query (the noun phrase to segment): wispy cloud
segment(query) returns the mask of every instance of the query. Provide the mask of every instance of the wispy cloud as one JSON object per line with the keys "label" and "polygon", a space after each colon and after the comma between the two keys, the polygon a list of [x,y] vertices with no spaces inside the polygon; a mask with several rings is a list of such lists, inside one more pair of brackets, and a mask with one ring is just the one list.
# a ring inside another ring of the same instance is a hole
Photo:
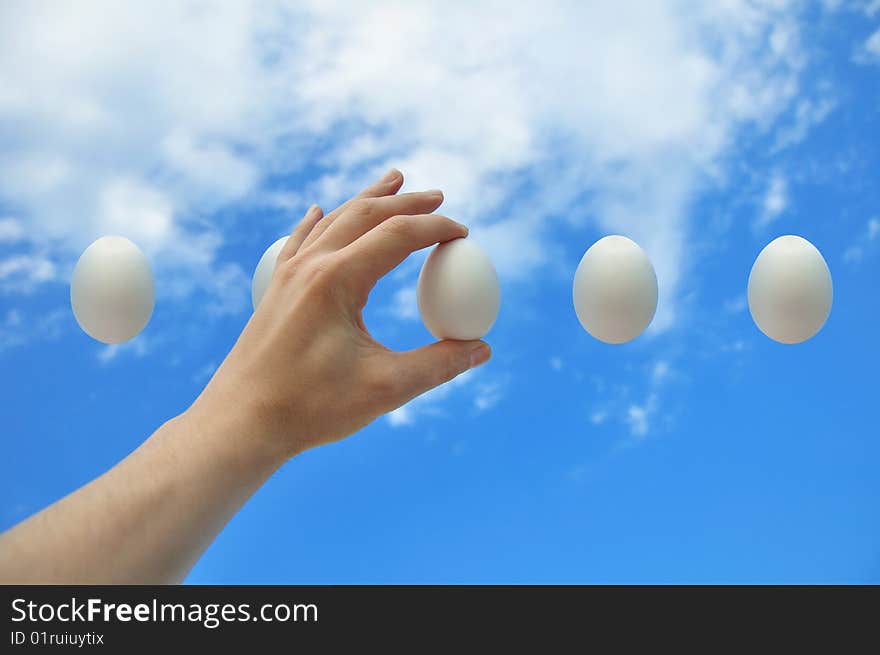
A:
{"label": "wispy cloud", "polygon": [[475,393],[473,401],[474,408],[480,411],[486,411],[492,408],[500,402],[504,395],[504,389],[505,385],[498,380],[489,382],[483,382],[476,385]]}
{"label": "wispy cloud", "polygon": [[797,101],[794,107],[793,116],[790,122],[781,126],[777,133],[775,140],[774,150],[778,151],[800,143],[804,140],[813,128],[824,121],[837,105],[837,100],[830,95],[830,89],[825,88],[820,90],[820,95],[816,98],[807,98]]}
{"label": "wispy cloud", "polygon": [[25,314],[23,310],[12,308],[0,317],[0,352],[9,348],[22,346],[35,341],[57,339],[63,332],[65,320],[69,317],[65,310],[57,310],[44,314]]}
{"label": "wispy cloud", "polygon": [[880,64],[880,29],[876,29],[857,50],[854,56],[854,60],[858,63],[865,64]]}
{"label": "wispy cloud", "polygon": [[748,302],[746,294],[744,293],[727,300],[723,303],[723,311],[727,314],[739,314],[746,310],[748,306]]}
{"label": "wispy cloud", "polygon": [[[463,402],[465,407],[470,407],[472,412],[485,412],[491,410],[503,399],[507,386],[507,380],[503,378],[488,379],[483,370],[473,369],[458,376],[451,381],[424,394],[386,415],[386,419],[392,427],[413,426],[421,417],[432,416],[437,417],[449,415],[447,407],[451,398]],[[462,403],[456,403],[459,407]]]}
{"label": "wispy cloud", "polygon": [[873,251],[880,239],[880,218],[871,218],[867,222],[864,228],[856,238],[853,244],[844,251],[843,257],[844,261],[851,264],[855,264],[860,262],[869,254]]}
{"label": "wispy cloud", "polygon": [[469,388],[480,371],[473,369],[458,376],[449,382],[437,387],[414,399],[405,405],[387,414],[385,418],[392,427],[412,426],[416,423],[417,418],[424,416],[441,416],[446,415],[447,411],[444,407],[444,401],[450,396],[458,392]]}
{"label": "wispy cloud", "polygon": [[659,384],[668,378],[672,372],[669,362],[665,360],[657,360],[652,369],[651,377],[654,384]]}
{"label": "wispy cloud", "polygon": [[31,254],[16,254],[0,260],[0,288],[3,292],[28,293],[33,291],[45,283],[55,279],[56,273],[56,266],[51,260],[44,256]]}
{"label": "wispy cloud", "polygon": [[399,319],[410,320],[414,320],[419,318],[419,314],[417,298],[417,288],[415,284],[409,284],[396,290],[392,298],[390,310],[391,314]]}
{"label": "wispy cloud", "polygon": [[386,415],[386,419],[392,427],[401,427],[411,425],[415,422],[415,415],[414,408],[407,404],[396,409]]}
{"label": "wispy cloud", "polygon": [[763,196],[761,204],[761,211],[757,221],[759,226],[765,226],[779,217],[788,207],[789,201],[788,181],[780,172],[775,172],[770,178]]}
{"label": "wispy cloud", "polygon": [[599,409],[592,412],[589,417],[591,424],[596,425],[600,425],[604,423],[608,417],[607,410]]}
{"label": "wispy cloud", "polygon": [[22,240],[24,236],[24,228],[19,220],[11,217],[7,217],[5,218],[0,218],[0,243],[12,243]]}
{"label": "wispy cloud", "polygon": [[631,435],[640,439],[647,436],[651,427],[651,423],[655,414],[659,408],[659,399],[656,393],[652,392],[646,398],[644,402],[637,404],[632,404],[627,408],[626,421],[629,427]]}
{"label": "wispy cloud", "polygon": [[[627,366],[628,373],[626,382],[622,384],[602,385],[596,388],[596,402],[591,406],[587,418],[592,426],[625,426],[630,437],[636,437],[635,442],[624,441],[627,447],[634,445],[646,438],[654,431],[657,424],[669,424],[677,408],[674,401],[674,396],[670,391],[670,386],[681,382],[686,378],[675,368],[672,357],[664,356],[653,360],[645,369],[645,375],[640,384],[635,376],[632,368]],[[668,401],[671,396],[674,402]]]}
{"label": "wispy cloud", "polygon": [[123,354],[129,354],[139,358],[143,357],[149,353],[151,349],[151,343],[146,336],[141,335],[126,343],[105,345],[98,351],[97,358],[100,363],[105,365],[114,361]]}

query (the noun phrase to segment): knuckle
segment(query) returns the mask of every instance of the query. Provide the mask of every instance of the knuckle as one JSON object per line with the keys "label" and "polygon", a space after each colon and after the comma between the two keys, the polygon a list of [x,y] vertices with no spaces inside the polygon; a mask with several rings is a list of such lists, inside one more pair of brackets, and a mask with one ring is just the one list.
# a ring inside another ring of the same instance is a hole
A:
{"label": "knuckle", "polygon": [[412,221],[405,216],[397,215],[390,218],[380,224],[379,228],[386,236],[400,238],[408,238],[413,234],[414,228]]}
{"label": "knuckle", "polygon": [[443,359],[439,367],[439,374],[443,382],[447,382],[458,376],[463,370],[459,357],[458,357],[451,354]]}
{"label": "knuckle", "polygon": [[321,235],[331,224],[333,220],[333,216],[324,216],[315,223],[314,227],[309,231],[309,235],[306,240],[307,243],[311,243]]}
{"label": "knuckle", "polygon": [[279,276],[286,281],[295,277],[300,273],[302,266],[302,260],[295,256],[290,258],[276,263],[275,275]]}
{"label": "knuckle", "polygon": [[371,214],[375,204],[374,199],[370,198],[360,198],[352,201],[350,209],[353,213],[364,216]]}
{"label": "knuckle", "polygon": [[344,270],[343,262],[339,257],[333,256],[325,256],[309,262],[304,271],[309,286],[318,287],[323,287],[327,285],[335,285],[339,280]]}

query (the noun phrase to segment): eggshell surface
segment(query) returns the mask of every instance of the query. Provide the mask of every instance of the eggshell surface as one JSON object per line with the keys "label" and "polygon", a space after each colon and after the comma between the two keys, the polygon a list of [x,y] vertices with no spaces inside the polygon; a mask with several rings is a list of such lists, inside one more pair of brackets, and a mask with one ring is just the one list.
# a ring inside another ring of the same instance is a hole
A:
{"label": "eggshell surface", "polygon": [[648,327],[656,312],[658,296],[658,285],[654,268],[645,252],[633,241],[623,236],[611,235],[598,240],[584,254],[575,273],[573,285],[573,303],[578,319],[585,330],[598,340],[611,344],[621,344],[635,339]]}
{"label": "eggshell surface", "polygon": [[70,286],[70,298],[72,310],[79,325],[92,338],[107,344],[121,343],[130,340],[140,333],[149,321],[155,305],[155,291],[152,273],[147,259],[141,250],[128,239],[120,236],[105,236],[95,241],[83,252],[74,269]]}
{"label": "eggshell surface", "polygon": [[438,339],[474,340],[482,338],[491,328],[497,317],[500,307],[500,287],[497,274],[491,260],[477,244],[466,238],[460,238],[439,245],[430,253],[421,270],[417,287],[418,306],[423,321],[428,330]]}
{"label": "eggshell surface", "polygon": [[800,236],[786,235],[773,240],[760,252],[751,270],[748,283],[748,303],[751,315],[758,328],[768,337],[780,343],[793,344],[804,342],[819,332],[829,317],[833,298],[833,285],[830,271],[823,257],[813,244]]}
{"label": "eggshell surface", "polygon": [[252,303],[255,311],[268,288],[275,270],[277,258],[280,252],[287,241],[288,236],[284,236],[275,241],[273,244],[269,246],[260,259],[254,273],[252,283]]}

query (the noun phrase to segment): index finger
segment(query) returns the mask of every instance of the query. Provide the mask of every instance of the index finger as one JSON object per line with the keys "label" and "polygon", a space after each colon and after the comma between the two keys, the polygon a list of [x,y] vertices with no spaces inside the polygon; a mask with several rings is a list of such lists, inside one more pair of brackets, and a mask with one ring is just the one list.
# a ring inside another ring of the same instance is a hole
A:
{"label": "index finger", "polygon": [[381,223],[356,240],[339,251],[349,262],[347,268],[352,271],[356,279],[366,284],[368,290],[382,277],[402,262],[411,253],[435,244],[467,236],[468,230],[466,226],[442,215],[433,214],[395,216]]}

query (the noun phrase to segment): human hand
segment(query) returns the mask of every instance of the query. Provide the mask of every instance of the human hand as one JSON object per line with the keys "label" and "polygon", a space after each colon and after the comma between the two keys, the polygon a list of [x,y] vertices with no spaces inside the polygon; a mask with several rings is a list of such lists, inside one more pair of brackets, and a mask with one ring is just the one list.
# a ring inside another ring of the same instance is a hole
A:
{"label": "human hand", "polygon": [[280,255],[269,288],[228,356],[191,408],[162,425],[149,439],[110,471],[0,536],[0,581],[24,583],[179,583],[225,524],[284,461],[303,450],[343,438],[383,414],[489,358],[489,347],[481,341],[442,341],[407,352],[393,352],[371,338],[361,312],[375,282],[416,250],[466,235],[467,228],[434,212],[443,201],[440,191],[396,195],[404,181],[395,170],[326,217],[314,206],[293,231]]}
{"label": "human hand", "polygon": [[396,195],[404,182],[401,172],[394,170],[325,217],[314,205],[294,230],[280,253],[270,287],[230,353],[188,413],[205,416],[234,411],[242,414],[257,445],[268,449],[283,460],[309,448],[344,438],[382,415],[463,372],[488,360],[492,351],[485,342],[445,340],[406,352],[393,352],[375,340],[364,325],[362,310],[375,283],[416,250],[467,235],[467,227],[434,212],[444,200],[440,190]]}

